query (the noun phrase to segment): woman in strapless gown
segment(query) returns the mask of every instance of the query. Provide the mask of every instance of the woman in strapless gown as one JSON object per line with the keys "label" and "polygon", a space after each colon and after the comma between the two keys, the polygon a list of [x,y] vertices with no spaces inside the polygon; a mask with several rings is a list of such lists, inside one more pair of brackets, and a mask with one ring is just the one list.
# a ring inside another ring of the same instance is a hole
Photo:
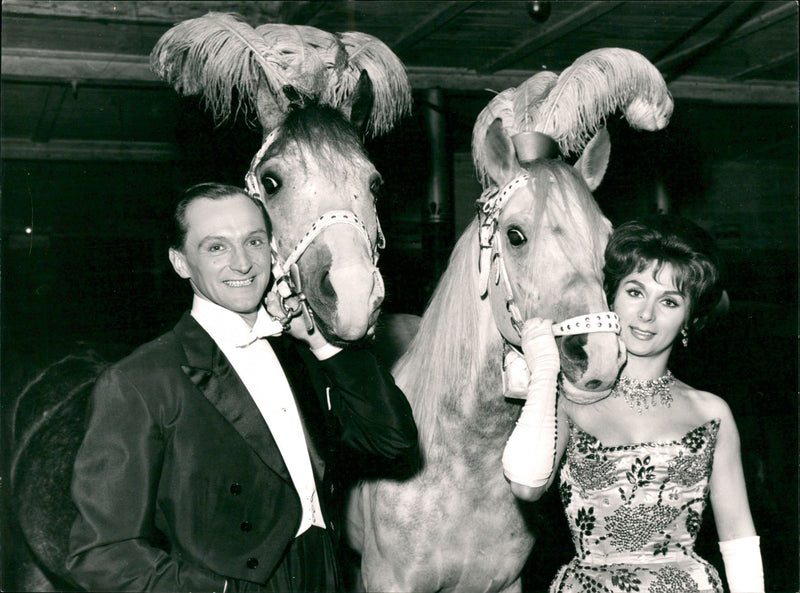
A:
{"label": "woman in strapless gown", "polygon": [[722,584],[716,569],[693,551],[708,493],[708,486],[720,423],[716,419],[703,423],[677,440],[622,446],[607,446],[572,423],[565,458],[561,471],[559,490],[578,556],[559,571],[550,591],[559,593],[574,591],[642,591],[663,592],[722,591]]}
{"label": "woman in strapless gown", "polygon": [[526,403],[504,452],[503,467],[515,495],[526,500],[537,500],[559,475],[559,490],[577,556],[559,570],[550,588],[551,593],[611,593],[724,592],[718,570],[693,551],[706,502],[711,501],[729,590],[733,593],[764,592],[760,545],[749,508],[741,460],[738,430],[728,405],[717,395],[696,389],[677,379],[668,369],[668,359],[676,342],[686,345],[691,333],[700,330],[721,297],[718,260],[711,236],[695,224],[675,216],[659,215],[627,222],[613,232],[605,252],[604,285],[610,307],[619,317],[621,348],[627,351],[627,361],[609,396],[590,404],[576,403],[574,387],[561,383],[558,396],[554,387],[559,357],[549,320],[529,319],[522,332],[522,351],[530,373]]}

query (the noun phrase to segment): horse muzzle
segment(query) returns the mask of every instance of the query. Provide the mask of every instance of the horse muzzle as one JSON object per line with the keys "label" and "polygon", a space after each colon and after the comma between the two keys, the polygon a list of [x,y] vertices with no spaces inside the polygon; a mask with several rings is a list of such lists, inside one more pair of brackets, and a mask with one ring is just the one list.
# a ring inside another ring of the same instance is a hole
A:
{"label": "horse muzzle", "polygon": [[554,335],[562,337],[558,341],[561,358],[561,392],[568,399],[576,403],[585,404],[593,403],[608,396],[626,359],[626,350],[618,335],[619,327],[617,317],[612,313],[600,313],[576,317],[554,325]]}
{"label": "horse muzzle", "polygon": [[332,329],[336,336],[345,341],[355,341],[369,334],[374,329],[385,294],[382,277],[377,268],[360,265],[353,265],[342,268],[332,268],[326,276],[335,295],[332,314]]}

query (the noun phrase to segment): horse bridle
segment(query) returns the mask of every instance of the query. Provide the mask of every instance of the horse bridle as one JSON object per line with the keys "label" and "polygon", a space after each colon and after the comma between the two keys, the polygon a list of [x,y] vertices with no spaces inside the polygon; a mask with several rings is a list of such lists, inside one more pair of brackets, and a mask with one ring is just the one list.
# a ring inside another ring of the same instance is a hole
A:
{"label": "horse bridle", "polygon": [[[530,175],[525,171],[512,179],[499,190],[496,186],[491,186],[484,191],[478,201],[479,231],[479,293],[482,298],[488,293],[491,266],[496,263],[495,286],[502,280],[505,296],[505,304],[511,325],[520,337],[524,326],[524,320],[516,303],[511,282],[503,256],[502,241],[498,241],[495,253],[491,254],[498,225],[499,215],[510,197],[520,187],[530,182]],[[603,312],[579,315],[552,325],[554,336],[562,336],[601,332],[613,332],[619,334],[620,328],[618,316],[612,312]]]}
{"label": "horse bridle", "polygon": [[[323,230],[335,224],[345,224],[354,227],[366,241],[373,265],[377,266],[379,250],[385,248],[386,242],[375,208],[375,216],[377,227],[377,242],[373,244],[365,225],[352,210],[333,210],[326,212],[313,223],[294,249],[285,260],[279,253],[274,235],[270,238],[270,245],[274,283],[269,293],[275,293],[281,312],[270,311],[287,330],[292,318],[302,315],[308,332],[312,332],[315,326],[313,313],[303,292],[298,264],[298,260]],[[259,150],[253,158],[245,178],[246,189],[249,196],[264,203],[261,190],[262,186],[256,173],[256,168],[277,136],[278,128],[270,132]]]}

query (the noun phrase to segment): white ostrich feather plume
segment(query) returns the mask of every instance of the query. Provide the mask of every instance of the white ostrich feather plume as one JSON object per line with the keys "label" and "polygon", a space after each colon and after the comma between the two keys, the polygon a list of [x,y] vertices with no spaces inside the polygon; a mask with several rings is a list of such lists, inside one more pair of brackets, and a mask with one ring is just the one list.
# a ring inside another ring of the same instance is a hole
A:
{"label": "white ostrich feather plume", "polygon": [[549,135],[557,141],[563,153],[579,153],[609,115],[621,108],[632,127],[651,131],[661,129],[667,125],[673,109],[673,101],[662,76],[655,66],[639,53],[621,48],[603,48],[586,53],[580,57],[558,77],[557,83],[549,93],[541,109],[534,130]]}
{"label": "white ostrich feather plume", "polygon": [[673,108],[673,101],[663,78],[655,66],[639,53],[621,48],[602,48],[584,54],[559,75],[547,71],[538,73],[515,88],[510,88],[495,96],[478,116],[473,131],[472,143],[473,159],[478,177],[485,187],[492,182],[487,173],[487,162],[490,150],[485,144],[486,132],[494,120],[500,117],[505,132],[510,138],[519,132],[534,131],[548,135],[556,141],[563,154],[580,154],[587,143],[609,115],[620,109],[632,127],[652,131],[662,129],[668,124]]}
{"label": "white ostrich feather plume", "polygon": [[234,89],[239,93],[239,106],[248,107],[242,99],[253,98],[249,106],[254,107],[258,88],[265,84],[284,108],[289,104],[280,90],[291,81],[286,57],[279,51],[274,51],[255,30],[235,15],[211,12],[202,17],[181,22],[170,29],[160,38],[150,55],[151,68],[160,77],[172,85],[178,93],[186,95],[201,94],[217,120],[226,120],[234,107]]}
{"label": "white ostrich feather plume", "polygon": [[[179,23],[162,36],[151,53],[151,67],[157,75],[171,84],[179,93],[187,95],[201,94],[217,120],[227,120],[234,108],[259,109],[259,92],[268,91],[279,111],[286,113],[290,102],[282,90],[289,85],[300,95],[349,113],[361,71],[366,71],[372,84],[373,105],[365,132],[375,135],[388,131],[397,119],[409,112],[412,104],[410,84],[403,64],[389,48],[375,37],[357,32],[333,34],[308,26],[298,26],[274,23],[261,25],[254,29],[235,15],[213,12],[201,17]],[[260,117],[261,121],[271,121],[269,117]]]}
{"label": "white ostrich feather plume", "polygon": [[405,68],[401,61],[385,44],[375,37],[354,31],[340,33],[340,39],[346,50],[350,66],[345,72],[341,83],[343,96],[348,96],[357,83],[362,69],[369,75],[374,95],[372,113],[367,125],[367,132],[376,135],[389,131],[397,118],[411,111],[412,99],[411,90]]}

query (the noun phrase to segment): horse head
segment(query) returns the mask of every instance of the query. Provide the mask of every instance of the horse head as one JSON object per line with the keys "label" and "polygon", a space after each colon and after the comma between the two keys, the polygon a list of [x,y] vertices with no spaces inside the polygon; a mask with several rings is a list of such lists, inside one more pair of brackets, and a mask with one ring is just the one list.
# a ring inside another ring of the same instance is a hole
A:
{"label": "horse head", "polygon": [[[609,311],[602,285],[602,256],[611,228],[590,193],[602,179],[609,157],[609,136],[604,130],[597,134],[574,167],[555,156],[534,159],[519,165],[513,144],[497,118],[488,128],[486,142],[492,146],[484,167],[492,182],[491,198],[481,200],[481,255],[482,291],[490,302],[495,324],[506,342],[519,348],[521,327],[524,320],[534,316],[552,319],[557,322]],[[604,397],[613,384],[624,361],[624,351],[611,323],[601,323],[599,328],[589,327],[590,332],[557,337],[562,373],[566,385],[574,386],[586,401]]]}
{"label": "horse head", "polygon": [[272,226],[273,299],[268,299],[268,311],[287,325],[290,318],[303,314],[309,331],[320,330],[331,343],[343,345],[372,335],[384,296],[383,281],[377,267],[378,250],[385,245],[375,206],[382,180],[362,145],[362,134],[376,135],[390,130],[395,120],[411,108],[410,86],[402,63],[381,41],[369,35],[351,31],[335,35],[312,27],[266,24],[253,29],[234,15],[213,13],[176,25],[162,37],[150,56],[154,70],[183,93],[202,93],[218,119],[226,118],[237,96],[244,109],[254,110],[263,132],[261,148],[253,158],[245,179],[248,194],[263,201]]}
{"label": "horse head", "polygon": [[[602,257],[611,227],[590,194],[601,183],[609,160],[610,138],[601,125],[604,117],[620,108],[634,128],[654,130],[666,126],[674,105],[659,71],[638,53],[618,48],[605,48],[584,54],[560,75],[549,72],[538,73],[517,87],[499,93],[479,115],[473,131],[473,158],[485,190],[479,202],[481,266],[481,295],[488,295],[498,329],[507,343],[519,346],[522,322],[532,316],[555,319],[557,325],[564,395],[581,403],[589,403],[607,396],[625,359],[624,347],[612,330],[619,330],[613,314],[596,315],[609,311],[602,287]],[[573,167],[562,158],[571,152],[581,154]]]}
{"label": "horse head", "polygon": [[[291,110],[265,139],[262,149],[254,158],[246,179],[250,193],[263,201],[271,221],[279,221],[272,226],[273,272],[278,283],[289,274],[294,291],[303,293],[316,326],[333,342],[352,341],[373,333],[384,295],[382,277],[377,267],[378,251],[385,244],[375,206],[383,180],[366,153],[355,126],[342,112],[324,104],[304,102]],[[356,91],[363,102],[371,103],[371,87],[368,77],[363,76]]]}

